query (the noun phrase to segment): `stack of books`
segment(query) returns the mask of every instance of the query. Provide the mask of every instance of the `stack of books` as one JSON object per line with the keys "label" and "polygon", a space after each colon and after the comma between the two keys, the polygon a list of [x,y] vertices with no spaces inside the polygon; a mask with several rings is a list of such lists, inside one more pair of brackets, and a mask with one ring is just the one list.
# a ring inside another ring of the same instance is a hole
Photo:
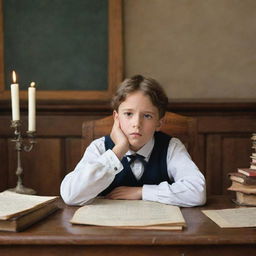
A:
{"label": "stack of books", "polygon": [[[237,172],[235,172],[229,173],[229,177],[232,182],[231,186],[227,189],[236,193],[236,198],[235,202],[240,205],[255,206],[256,206],[256,153],[252,153],[250,157],[251,159],[250,167],[248,168],[238,168]],[[251,138],[252,140],[252,147],[256,152],[256,133],[254,133]]]}
{"label": "stack of books", "polygon": [[[256,170],[256,153],[252,153],[251,157],[250,155],[251,161],[250,169]],[[255,152],[256,152],[256,133],[254,133],[251,138],[252,140],[252,147]]]}
{"label": "stack of books", "polygon": [[46,196],[26,195],[8,191],[0,192],[0,231],[21,231],[33,224],[46,217],[58,209],[56,202],[58,197],[54,196]]}

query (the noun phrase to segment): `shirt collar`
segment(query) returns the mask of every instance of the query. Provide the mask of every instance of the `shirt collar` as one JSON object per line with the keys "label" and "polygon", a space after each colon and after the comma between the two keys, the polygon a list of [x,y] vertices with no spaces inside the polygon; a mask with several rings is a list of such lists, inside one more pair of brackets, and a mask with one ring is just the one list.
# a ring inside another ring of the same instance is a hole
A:
{"label": "shirt collar", "polygon": [[136,153],[141,155],[144,156],[146,161],[148,161],[151,153],[153,149],[154,145],[154,137],[146,143],[141,149],[136,152],[135,152],[131,150],[130,150],[124,155],[131,155]]}

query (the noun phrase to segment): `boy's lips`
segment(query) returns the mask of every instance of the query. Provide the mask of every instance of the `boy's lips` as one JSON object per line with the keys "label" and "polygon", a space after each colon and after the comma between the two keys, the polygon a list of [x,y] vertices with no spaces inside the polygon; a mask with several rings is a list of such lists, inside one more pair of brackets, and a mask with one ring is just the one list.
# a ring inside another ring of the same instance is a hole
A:
{"label": "boy's lips", "polygon": [[129,135],[133,136],[142,136],[142,134],[135,132],[134,132]]}

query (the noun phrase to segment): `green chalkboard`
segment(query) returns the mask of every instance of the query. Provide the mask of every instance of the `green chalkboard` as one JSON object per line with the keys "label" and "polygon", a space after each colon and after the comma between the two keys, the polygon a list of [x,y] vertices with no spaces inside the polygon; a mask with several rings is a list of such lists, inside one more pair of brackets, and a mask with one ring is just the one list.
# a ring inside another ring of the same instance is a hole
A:
{"label": "green chalkboard", "polygon": [[15,70],[18,77],[21,89],[26,89],[31,81],[35,81],[39,90],[106,90],[108,86],[108,0],[3,0],[4,30],[4,58],[5,88],[8,89],[11,81],[11,71]]}

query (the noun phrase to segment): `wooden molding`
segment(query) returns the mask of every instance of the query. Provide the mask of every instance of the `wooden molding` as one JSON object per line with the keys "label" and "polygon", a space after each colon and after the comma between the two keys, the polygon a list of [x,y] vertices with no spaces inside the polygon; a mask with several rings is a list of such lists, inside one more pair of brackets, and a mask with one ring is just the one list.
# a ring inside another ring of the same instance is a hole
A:
{"label": "wooden molding", "polygon": [[[247,102],[225,103],[215,103],[211,102],[207,103],[197,102],[190,103],[192,102],[171,102],[168,106],[168,111],[175,112],[188,115],[197,116],[206,114],[207,115],[213,115],[218,112],[219,113],[239,113],[256,114],[256,102]],[[112,111],[109,99],[91,100],[86,100],[72,99],[71,97],[68,99],[62,99],[61,102],[57,100],[42,99],[37,101],[37,112],[46,112],[50,111],[59,112],[67,112],[88,113],[92,112],[103,113],[111,113]],[[0,113],[11,113],[11,102],[9,97],[8,99],[2,100],[0,98]],[[28,106],[26,100],[21,100],[20,105],[21,111],[26,111]]]}

